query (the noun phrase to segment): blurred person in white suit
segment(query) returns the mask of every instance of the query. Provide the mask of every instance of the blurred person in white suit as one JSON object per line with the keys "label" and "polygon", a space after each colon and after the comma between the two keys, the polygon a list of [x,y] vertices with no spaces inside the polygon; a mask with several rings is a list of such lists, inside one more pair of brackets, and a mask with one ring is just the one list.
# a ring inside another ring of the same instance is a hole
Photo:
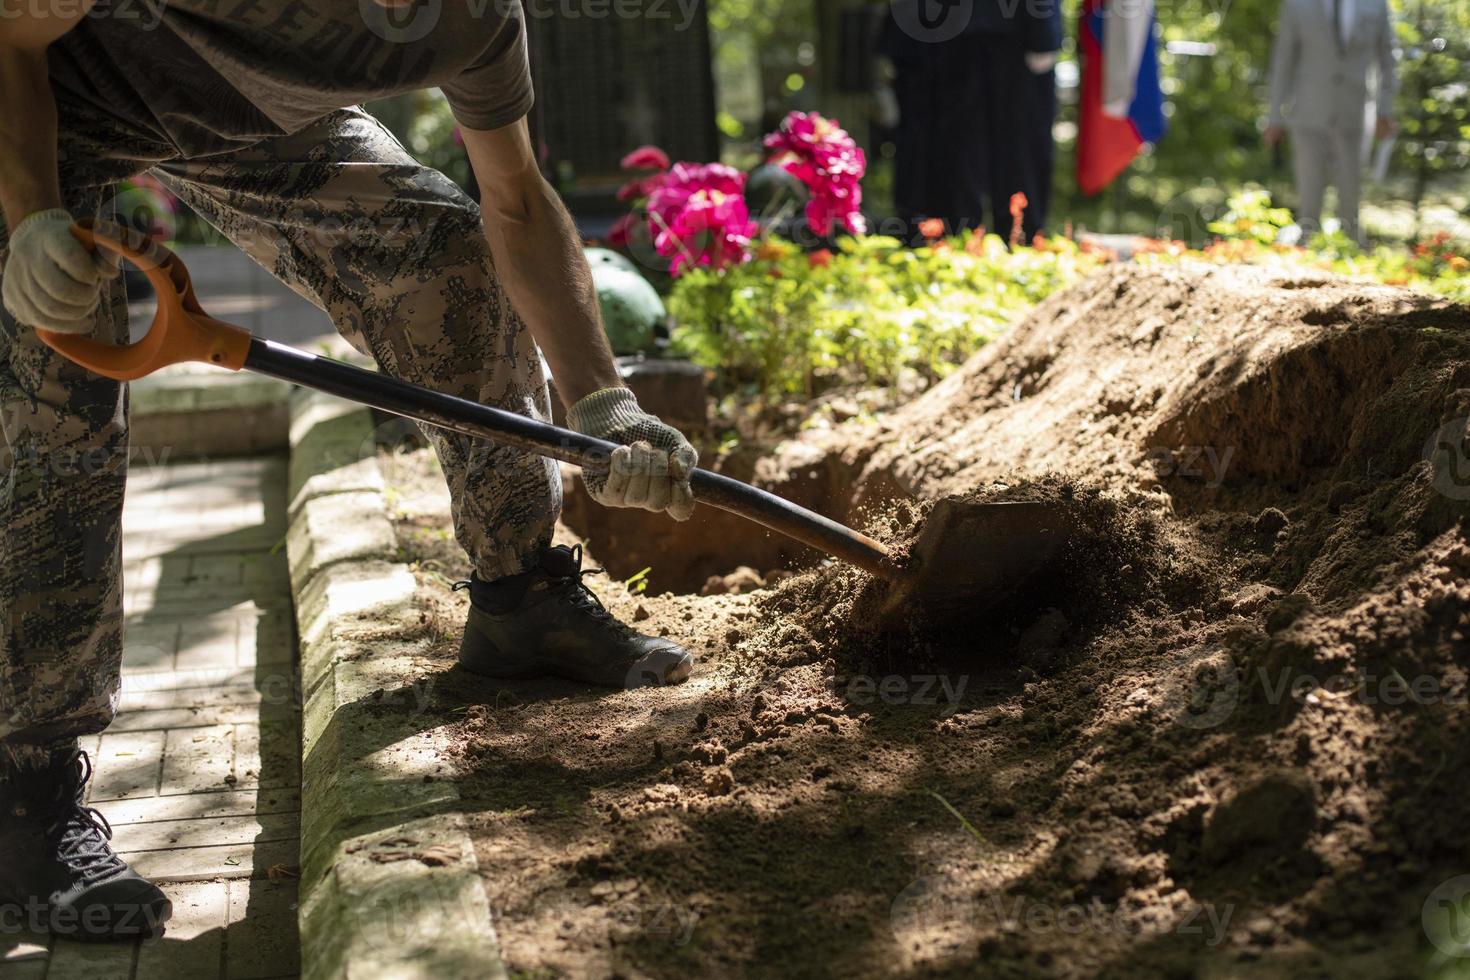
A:
{"label": "blurred person in white suit", "polygon": [[1393,24],[1386,0],[1283,0],[1271,65],[1269,120],[1263,136],[1268,145],[1277,146],[1289,132],[1299,203],[1296,216],[1305,236],[1320,230],[1324,194],[1328,183],[1337,188],[1337,212],[1344,234],[1361,242],[1358,217],[1365,152],[1366,119],[1370,111],[1370,70],[1376,75],[1371,104],[1376,116],[1374,136],[1386,140],[1394,131],[1394,101],[1397,85]]}

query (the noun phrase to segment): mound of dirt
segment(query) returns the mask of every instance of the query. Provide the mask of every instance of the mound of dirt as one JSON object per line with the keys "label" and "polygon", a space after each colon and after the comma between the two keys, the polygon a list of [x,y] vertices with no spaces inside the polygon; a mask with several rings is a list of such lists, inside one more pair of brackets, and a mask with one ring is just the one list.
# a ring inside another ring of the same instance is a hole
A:
{"label": "mound of dirt", "polygon": [[[1266,269],[1191,265],[1148,269],[1121,264],[1043,303],[1029,318],[929,392],[865,429],[850,425],[825,433],[810,446],[788,452],[808,468],[827,467],[834,486],[849,486],[848,511],[895,496],[931,497],[988,483],[1062,471],[1117,489],[1184,491],[1196,503],[1209,491],[1262,483],[1290,487],[1327,470],[1350,472],[1372,458],[1376,475],[1399,473],[1422,460],[1425,440],[1439,422],[1469,410],[1464,310],[1387,285],[1332,280],[1305,287]],[[792,469],[778,460],[763,467],[772,475]]]}
{"label": "mound of dirt", "polygon": [[[1082,526],[1074,548],[1008,605],[960,628],[879,637],[868,628],[882,585],[830,562],[749,595],[604,594],[610,608],[645,631],[680,637],[702,658],[693,681],[668,690],[571,694],[553,683],[498,686],[449,672],[435,688],[444,716],[462,718],[464,788],[485,880],[511,967],[530,973],[685,975],[1193,975],[1200,972],[1385,976],[1436,955],[1427,923],[1437,886],[1470,871],[1470,851],[1453,815],[1470,795],[1470,543],[1470,311],[1395,288],[1338,280],[1304,283],[1262,269],[1115,266],[1051,300],[944,382],[890,415],[801,436],[752,466],[760,482],[904,547],[937,497],[1067,500]],[[733,569],[749,552],[705,538],[697,545]],[[428,576],[424,588],[453,621],[461,601]],[[667,525],[646,540],[674,551],[690,539]]]}

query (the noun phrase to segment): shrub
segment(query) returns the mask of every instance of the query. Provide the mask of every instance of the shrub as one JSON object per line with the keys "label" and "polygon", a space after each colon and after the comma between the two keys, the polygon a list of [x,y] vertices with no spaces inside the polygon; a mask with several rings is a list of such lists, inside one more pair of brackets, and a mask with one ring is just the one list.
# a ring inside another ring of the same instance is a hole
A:
{"label": "shrub", "polygon": [[721,373],[722,382],[784,393],[813,395],[838,383],[893,384],[908,372],[927,383],[944,376],[1000,332],[1009,321],[1051,293],[1077,280],[1101,261],[1065,238],[1040,241],[1036,247],[1009,250],[997,236],[973,235],[940,240],[913,250],[884,235],[840,238],[837,250],[805,253],[781,239],[766,238],[749,263],[719,271],[704,268],[687,271],[674,285],[667,302],[675,323],[673,338],[676,350]]}
{"label": "shrub", "polygon": [[[694,268],[675,281],[668,299],[675,349],[719,373],[721,383],[775,393],[813,395],[836,384],[892,385],[907,374],[926,384],[942,377],[1041,300],[1117,256],[1061,236],[1011,248],[994,235],[942,236],[942,225],[925,223],[929,244],[910,250],[894,238],[874,235],[840,238],[836,249],[804,253],[791,243],[767,235],[749,263],[724,269]],[[1470,301],[1470,263],[1459,246],[1442,233],[1404,250],[1382,246],[1366,253],[1341,234],[1315,236],[1311,249],[1278,243],[1279,231],[1290,223],[1290,214],[1274,206],[1266,192],[1250,190],[1230,200],[1230,213],[1213,228],[1221,236],[1203,249],[1191,249],[1184,242],[1139,238],[1131,243],[1135,262],[1173,264],[1185,259],[1223,264],[1278,265],[1362,276]]]}

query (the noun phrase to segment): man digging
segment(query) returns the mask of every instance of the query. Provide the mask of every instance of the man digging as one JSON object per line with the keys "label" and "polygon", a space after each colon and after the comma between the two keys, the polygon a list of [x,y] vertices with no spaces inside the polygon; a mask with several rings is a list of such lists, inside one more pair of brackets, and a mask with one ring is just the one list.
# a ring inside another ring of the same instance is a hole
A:
{"label": "man digging", "polygon": [[[0,908],[13,932],[17,906],[31,927],[92,941],[154,934],[172,911],[167,898],[114,855],[105,819],[83,802],[91,767],[77,740],[104,730],[116,710],[123,643],[120,525],[128,455],[126,387],[77,368],[42,344],[32,327],[127,343],[126,298],[115,269],[83,248],[68,230],[76,217],[97,215],[110,184],[148,170],[261,264],[329,314],[345,338],[392,376],[533,417],[550,417],[543,351],[575,429],[622,445],[586,483],[599,503],[691,515],[695,451],[680,433],[644,412],[622,383],[602,330],[596,297],[572,220],[537,168],[525,119],[533,99],[519,4],[427,4],[394,16],[373,1],[173,0],[166,5],[0,2],[0,294],[0,398],[5,444],[0,463]],[[559,470],[550,460],[430,428],[452,495],[457,539],[472,559],[471,608],[459,662],[473,672],[495,677],[559,676],[599,685],[679,683],[690,674],[693,658],[672,641],[639,635],[613,618],[582,584],[581,553],[549,544],[561,503]],[[358,103],[428,86],[442,87],[460,124],[483,199],[480,209],[446,177],[416,162]]]}

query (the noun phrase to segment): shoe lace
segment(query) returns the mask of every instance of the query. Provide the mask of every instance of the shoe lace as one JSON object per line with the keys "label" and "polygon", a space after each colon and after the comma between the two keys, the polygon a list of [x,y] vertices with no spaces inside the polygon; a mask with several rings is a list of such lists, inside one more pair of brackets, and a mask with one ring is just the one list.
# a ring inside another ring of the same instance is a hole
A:
{"label": "shoe lace", "polygon": [[592,616],[599,623],[622,632],[632,632],[627,626],[613,616],[593,590],[584,582],[587,576],[606,574],[606,570],[601,567],[582,569],[583,551],[582,545],[578,544],[571,548],[577,567],[575,574],[564,577],[552,577],[553,587],[563,592],[569,600]]}
{"label": "shoe lace", "polygon": [[[575,544],[570,550],[577,569],[568,575],[546,575],[551,589],[556,591],[603,626],[627,633],[634,632],[614,616],[584,581],[587,576],[606,574],[606,570],[600,567],[581,569],[584,553],[582,544]],[[452,591],[457,592],[471,588],[472,581],[464,580],[453,584]]]}
{"label": "shoe lace", "polygon": [[89,884],[117,870],[123,864],[109,846],[114,831],[100,811],[84,804],[85,788],[95,771],[87,752],[78,752],[76,759],[81,774],[74,788],[62,783],[57,789],[53,814],[47,832],[58,855]]}

